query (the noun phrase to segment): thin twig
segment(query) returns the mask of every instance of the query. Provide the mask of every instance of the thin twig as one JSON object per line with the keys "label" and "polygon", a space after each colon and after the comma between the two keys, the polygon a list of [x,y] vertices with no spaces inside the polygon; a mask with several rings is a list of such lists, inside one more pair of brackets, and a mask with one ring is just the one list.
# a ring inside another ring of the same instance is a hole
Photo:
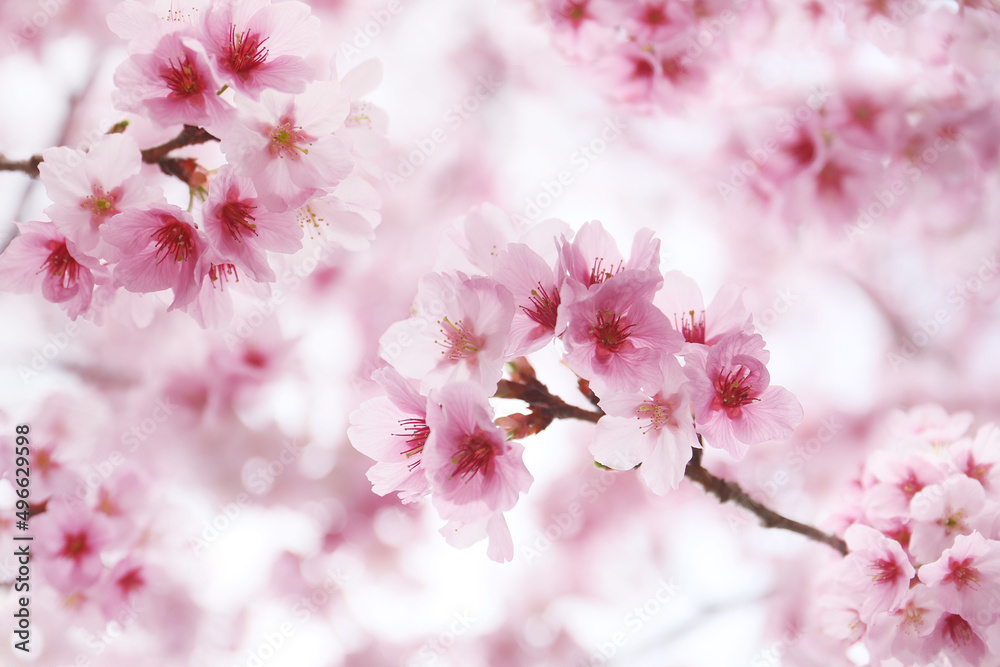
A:
{"label": "thin twig", "polygon": [[848,552],[846,542],[835,535],[825,533],[814,527],[784,517],[751,498],[737,483],[718,478],[701,466],[702,450],[694,447],[692,457],[685,470],[685,477],[699,484],[709,493],[716,496],[721,503],[732,502],[750,511],[759,518],[762,526],[769,528],[778,528],[797,533],[816,541],[826,544],[846,556]]}
{"label": "thin twig", "polygon": [[[692,457],[685,470],[685,477],[701,486],[723,503],[732,502],[746,509],[758,517],[762,526],[787,530],[827,545],[844,555],[848,553],[846,542],[835,535],[826,533],[816,528],[785,517],[754,500],[736,483],[717,477],[704,468],[701,463],[703,452],[702,448],[692,448]],[[535,433],[547,427],[553,419],[576,419],[596,423],[606,414],[598,408],[595,412],[571,405],[551,393],[535,376],[533,370],[525,360],[517,360],[520,365],[514,380],[501,380],[495,396],[499,398],[512,398],[522,400],[529,404],[531,433]],[[698,434],[699,441],[703,444],[702,436]]]}

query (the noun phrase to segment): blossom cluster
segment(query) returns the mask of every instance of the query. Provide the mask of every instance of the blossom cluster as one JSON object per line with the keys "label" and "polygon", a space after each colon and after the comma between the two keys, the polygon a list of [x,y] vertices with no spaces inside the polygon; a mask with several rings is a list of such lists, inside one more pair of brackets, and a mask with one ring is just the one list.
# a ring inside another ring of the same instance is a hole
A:
{"label": "blossom cluster", "polygon": [[588,64],[601,88],[622,101],[640,105],[654,105],[674,109],[680,100],[696,97],[705,92],[712,74],[712,64],[719,61],[719,44],[725,42],[741,14],[749,5],[748,0],[724,0],[720,2],[697,2],[671,3],[664,0],[633,0],[625,3],[603,0],[544,0],[543,5],[553,28],[555,43],[571,56]]}
{"label": "blossom cluster", "polygon": [[1000,429],[993,423],[984,424],[974,435],[966,435],[973,418],[968,412],[950,415],[936,405],[925,405],[897,414],[888,437],[890,446],[874,451],[863,466],[852,506],[845,518],[851,523],[844,533],[850,553],[830,571],[821,588],[822,626],[825,633],[849,643],[862,642],[878,664],[893,658],[903,665],[929,664],[945,656],[951,665],[981,665],[986,655],[996,655],[1000,644],[1000,537],[997,526]]}
{"label": "blossom cluster", "polygon": [[512,397],[499,389],[506,363],[516,383],[522,357],[552,344],[561,351],[563,361],[588,387],[588,395],[602,409],[590,450],[598,464],[623,471],[641,465],[639,472],[651,490],[661,495],[678,486],[693,451],[703,441],[739,460],[753,444],[789,438],[803,411],[790,392],[769,382],[768,354],[736,287],[724,287],[706,309],[696,282],[679,271],[660,272],[659,242],[648,229],[637,233],[627,259],[598,220],[586,223],[574,235],[564,221],[550,220],[524,231],[501,210],[486,204],[472,211],[451,235],[457,254],[443,261],[453,269],[427,274],[420,281],[410,317],[392,324],[380,339],[380,356],[387,365],[373,375],[383,391],[352,414],[349,438],[358,450],[379,462],[368,472],[375,492],[383,495],[397,490],[405,503],[430,494],[436,509],[449,522],[443,530],[451,543],[463,546],[489,535],[489,555],[497,561],[513,558],[513,545],[503,515],[533,481],[522,461],[523,446],[516,441],[548,425],[520,412],[495,419],[489,397]]}
{"label": "blossom cluster", "polygon": [[[0,257],[0,287],[20,293],[40,288],[45,299],[61,305],[71,318],[94,315],[123,292],[140,295],[171,290],[168,310],[184,310],[205,327],[227,322],[233,314],[232,288],[260,297],[276,279],[272,254],[292,254],[303,247],[304,229],[330,234],[331,240],[350,249],[366,248],[379,219],[378,173],[371,159],[385,126],[384,112],[361,98],[380,81],[380,65],[370,60],[340,78],[333,62],[325,73],[314,64],[321,26],[308,5],[298,2],[211,0],[185,14],[173,11],[162,17],[137,1],[121,2],[108,17],[108,26],[128,44],[129,57],[115,71],[114,106],[129,115],[86,151],[63,147],[49,148],[40,155],[39,176],[52,203],[44,210],[49,219],[27,222]],[[218,140],[220,153],[203,158],[220,164],[209,170],[196,159],[167,156],[171,149]],[[187,209],[170,202],[156,180],[174,176],[188,185]],[[176,138],[142,151],[134,136]]]}

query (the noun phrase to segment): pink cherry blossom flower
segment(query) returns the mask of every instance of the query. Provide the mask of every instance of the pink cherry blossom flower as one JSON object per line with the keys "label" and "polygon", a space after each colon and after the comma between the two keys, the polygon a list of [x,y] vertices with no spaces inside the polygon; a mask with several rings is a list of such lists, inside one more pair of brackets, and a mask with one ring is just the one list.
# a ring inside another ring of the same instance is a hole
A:
{"label": "pink cherry blossom flower", "polygon": [[897,452],[878,450],[869,457],[866,467],[867,474],[871,476],[871,480],[866,486],[863,503],[867,517],[886,518],[908,516],[911,501],[915,495],[928,486],[940,483],[948,477],[948,471],[939,459],[918,453],[901,454]]}
{"label": "pink cherry blossom flower", "polygon": [[155,204],[146,209],[133,209],[116,218],[105,233],[106,240],[120,250],[123,256],[114,268],[113,275],[128,291],[142,293],[172,289],[174,298],[168,310],[184,306],[196,297],[202,278],[194,274],[201,255],[206,251],[206,243],[189,213],[173,205]]}
{"label": "pink cherry blossom flower", "polygon": [[691,416],[684,371],[673,355],[660,355],[662,384],[645,392],[615,393],[601,396],[600,407],[607,413],[599,420],[590,450],[597,462],[618,470],[629,470],[640,464],[639,473],[650,490],[661,496],[678,487],[684,476],[686,464],[691,458],[693,447],[699,447]]}
{"label": "pink cherry blossom flower", "polygon": [[639,42],[664,42],[691,28],[694,22],[693,12],[689,4],[670,3],[665,0],[642,0],[631,4],[626,10],[622,26]]}
{"label": "pink cherry blossom flower", "polygon": [[985,424],[977,432],[974,439],[963,439],[949,446],[949,453],[952,462],[958,470],[981,484],[988,493],[995,493],[1000,486],[1000,450],[1000,429],[994,424]]}
{"label": "pink cherry blossom flower", "polygon": [[932,632],[928,634],[924,644],[925,656],[933,657],[942,652],[954,667],[981,667],[988,651],[985,639],[968,621],[960,615],[949,613],[944,613],[940,617]]}
{"label": "pink cherry blossom flower", "polygon": [[957,536],[966,535],[985,526],[994,515],[995,503],[987,503],[984,489],[978,482],[961,474],[955,474],[942,482],[925,488],[914,496],[910,505],[912,532],[909,549],[917,562],[926,563],[938,560],[944,550],[950,548]]}
{"label": "pink cherry blossom flower", "polygon": [[309,233],[310,238],[316,237],[322,241],[332,243],[351,252],[367,251],[375,237],[374,229],[381,221],[379,210],[381,198],[371,184],[355,172],[345,178],[336,186],[331,194],[313,199],[294,212],[298,225]]}
{"label": "pink cherry blossom flower", "polygon": [[426,421],[427,399],[418,393],[412,385],[390,366],[374,372],[372,376],[386,394],[368,400],[350,415],[350,427],[347,434],[355,449],[378,462],[367,473],[376,494],[385,495],[398,489],[400,499],[405,503],[413,502],[428,492],[428,483],[421,463],[423,450],[431,432]]}
{"label": "pink cherry blossom flower", "polygon": [[782,387],[770,386],[770,377],[765,365],[769,357],[761,336],[737,333],[724,338],[706,352],[698,350],[686,357],[685,372],[691,382],[692,403],[698,430],[708,439],[708,443],[725,450],[737,461],[744,456],[749,446],[772,440],[787,439],[803,417],[802,408],[792,394]]}
{"label": "pink cherry blossom flower", "polygon": [[894,611],[876,613],[868,626],[864,642],[876,660],[887,660],[894,658],[906,664],[926,664],[934,659],[939,650],[928,650],[925,638],[934,631],[944,611],[938,603],[932,599],[927,586],[917,583],[906,592],[902,601]]}
{"label": "pink cherry blossom flower", "polygon": [[273,212],[259,205],[252,181],[235,173],[230,167],[224,166],[211,184],[208,198],[203,207],[204,232],[211,246],[229,263],[259,282],[274,282],[275,274],[268,262],[266,251],[292,253],[302,248],[302,230],[291,211]]}
{"label": "pink cherry blossom flower", "polygon": [[522,462],[523,446],[515,441],[507,441],[505,432],[493,423],[493,411],[481,386],[467,382],[450,384],[430,394],[426,419],[430,432],[423,449],[422,463],[429,481],[435,506],[445,519],[467,522],[477,522],[495,513],[512,509],[521,492],[526,492],[532,483],[532,477]]}
{"label": "pink cherry blossom flower", "polygon": [[595,383],[599,394],[606,389],[612,392],[634,392],[644,388],[649,393],[661,386],[660,355],[677,353],[684,339],[670,324],[665,315],[648,300],[652,291],[650,274],[638,271],[628,271],[607,280],[586,297],[570,305],[568,327],[563,339],[566,350],[566,362],[578,375]]}
{"label": "pink cherry blossom flower", "polygon": [[919,567],[919,579],[929,586],[931,593],[946,611],[960,615],[979,629],[984,630],[1000,619],[1000,548],[1000,541],[987,539],[977,531],[967,535],[957,535],[951,547],[943,552],[938,560]]}
{"label": "pink cherry blossom flower", "polygon": [[733,285],[722,286],[706,310],[700,289],[693,279],[677,270],[665,273],[663,286],[654,298],[654,302],[668,318],[672,318],[675,328],[682,333],[687,344],[685,350],[692,344],[712,345],[731,333],[753,333],[752,316],[743,303],[741,289]]}
{"label": "pink cherry blossom flower", "polygon": [[110,218],[130,208],[139,207],[162,198],[162,191],[158,188],[147,186],[140,172],[142,164],[141,152],[133,139],[121,134],[104,135],[87,153],[64,147],[49,148],[42,153],[44,160],[39,166],[40,177],[53,204],[44,209],[62,233],[82,251],[103,256],[105,248],[99,248],[101,234]]}
{"label": "pink cherry blossom flower", "polygon": [[97,599],[105,618],[112,618],[124,608],[128,608],[134,601],[136,597],[144,594],[149,590],[151,571],[137,554],[132,553],[119,561],[110,571],[102,581],[96,595]]}
{"label": "pink cherry blossom flower", "polygon": [[220,77],[241,92],[257,100],[264,89],[271,89],[288,93],[301,93],[314,75],[316,70],[303,59],[319,41],[320,24],[308,5],[295,1],[272,4],[270,0],[216,0],[205,15],[203,42],[215,61]]}
{"label": "pink cherry blossom flower", "polygon": [[89,310],[95,286],[95,278],[105,282],[110,278],[109,273],[98,260],[85,255],[60,233],[52,222],[33,222],[20,226],[21,234],[15,237],[0,256],[0,282],[4,289],[17,293],[33,292],[40,284],[43,297],[49,301],[63,306],[70,318],[75,319]]}
{"label": "pink cherry blossom flower", "polygon": [[629,259],[625,260],[612,236],[606,231],[601,223],[595,220],[584,224],[576,233],[572,241],[561,238],[558,270],[568,276],[568,280],[590,290],[622,271],[633,270],[663,279],[659,272],[659,258],[660,240],[653,238],[654,232],[648,229],[641,230],[635,235]]}
{"label": "pink cherry blossom flower", "polygon": [[345,145],[333,133],[342,127],[349,109],[349,96],[339,90],[338,82],[313,82],[303,93],[296,95],[265,91],[258,102],[242,97],[237,98],[238,119],[222,138],[221,148],[238,173],[251,179],[264,206],[273,211],[283,211],[301,206],[310,199],[327,193],[352,171],[353,159]]}
{"label": "pink cherry blossom flower", "polygon": [[119,109],[140,113],[144,113],[152,120],[164,126],[183,124],[198,126],[212,126],[233,109],[216,94],[219,86],[205,58],[200,52],[185,44],[181,36],[173,33],[163,36],[153,53],[135,53],[115,71],[115,84],[118,88],[116,100]]}
{"label": "pink cherry blossom flower", "polygon": [[839,566],[840,574],[837,581],[860,600],[859,615],[862,621],[870,624],[876,613],[897,610],[910,588],[910,583],[915,571],[899,543],[871,527],[855,523],[846,530],[844,537],[850,551]]}
{"label": "pink cherry blossom flower", "polygon": [[109,545],[111,533],[105,517],[77,501],[57,499],[50,501],[45,512],[31,521],[35,547],[39,556],[40,569],[52,586],[64,594],[69,594],[83,590],[95,583],[104,571],[100,552]]}
{"label": "pink cherry blossom flower", "polygon": [[951,414],[938,404],[926,403],[914,407],[907,411],[897,410],[892,412],[889,419],[891,432],[896,437],[909,443],[913,446],[923,445],[924,446],[952,442],[964,436],[973,420],[972,412],[964,411]]}
{"label": "pink cherry blossom flower", "polygon": [[554,264],[556,248],[553,239],[570,232],[569,224],[554,218],[544,220],[528,228],[520,220],[494,204],[485,203],[473,207],[458,221],[446,230],[444,242],[436,265],[445,270],[458,270],[473,274],[493,275],[499,257],[512,242],[526,245],[550,265]]}
{"label": "pink cherry blossom flower", "polygon": [[566,322],[559,322],[560,292],[560,281],[549,264],[526,245],[512,242],[498,257],[493,277],[501,285],[510,291],[514,299],[515,309],[510,329],[510,338],[505,356],[511,358],[528,354],[542,348],[565,328]]}
{"label": "pink cherry blossom flower", "polygon": [[380,339],[380,355],[407,377],[421,378],[421,387],[425,390],[455,381],[473,380],[492,395],[502,374],[502,366],[514,306],[509,291],[487,278],[433,273],[426,275],[419,281],[413,316],[390,326]]}

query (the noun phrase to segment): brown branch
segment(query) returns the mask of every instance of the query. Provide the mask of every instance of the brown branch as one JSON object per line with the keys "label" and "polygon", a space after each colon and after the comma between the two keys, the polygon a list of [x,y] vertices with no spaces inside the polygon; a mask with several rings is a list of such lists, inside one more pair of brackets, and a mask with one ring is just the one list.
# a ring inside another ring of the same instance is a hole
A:
{"label": "brown branch", "polygon": [[142,161],[149,164],[157,164],[173,150],[191,145],[201,144],[210,141],[218,141],[218,139],[202,128],[186,125],[178,136],[158,146],[142,150]]}
{"label": "brown branch", "polygon": [[[179,148],[205,143],[209,141],[218,141],[219,139],[200,127],[185,125],[182,131],[174,138],[158,146],[152,147],[141,151],[143,162],[149,164],[158,164],[164,173],[185,180],[178,166],[182,161],[177,158],[168,157],[169,152]],[[20,171],[25,173],[33,179],[39,176],[39,165],[43,160],[41,154],[31,156],[28,160],[12,161],[0,155],[0,171]]]}
{"label": "brown branch", "polygon": [[685,470],[685,477],[700,485],[709,493],[716,496],[722,503],[733,502],[751,512],[759,518],[762,526],[769,528],[779,528],[800,534],[810,539],[826,544],[846,556],[848,552],[846,542],[837,536],[823,532],[814,527],[784,517],[751,498],[739,485],[734,482],[724,480],[707,471],[701,464],[702,450],[694,447],[692,457]]}
{"label": "brown branch", "polygon": [[32,178],[38,178],[39,174],[38,166],[42,161],[42,155],[35,155],[26,160],[16,161],[9,160],[0,154],[0,171],[22,171]]}
{"label": "brown branch", "polygon": [[[503,418],[503,424],[513,430],[514,437],[524,437],[541,431],[555,419],[576,419],[597,423],[605,414],[598,406],[597,411],[591,411],[571,405],[554,395],[536,377],[534,371],[525,358],[519,358],[510,365],[512,380],[500,380],[495,397],[519,399],[528,403],[531,414]],[[721,503],[732,502],[746,509],[758,517],[762,526],[787,530],[827,545],[846,556],[848,552],[846,542],[836,535],[825,533],[816,528],[785,517],[754,500],[736,483],[717,477],[704,468],[701,463],[703,452],[702,448],[692,448],[692,457],[685,470],[685,477],[703,487],[705,491],[715,496]],[[699,442],[703,443],[702,436],[698,434]]]}

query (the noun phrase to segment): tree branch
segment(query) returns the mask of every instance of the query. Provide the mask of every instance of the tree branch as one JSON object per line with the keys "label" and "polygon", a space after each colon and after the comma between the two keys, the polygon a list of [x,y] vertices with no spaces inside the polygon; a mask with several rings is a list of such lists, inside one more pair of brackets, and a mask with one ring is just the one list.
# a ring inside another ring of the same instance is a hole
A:
{"label": "tree branch", "polygon": [[[200,127],[185,125],[180,133],[174,138],[160,145],[146,149],[141,151],[143,162],[149,164],[158,164],[164,173],[185,180],[183,173],[178,167],[180,161],[176,158],[170,158],[167,154],[176,149],[192,145],[196,145],[211,141],[218,141],[219,139]],[[43,160],[41,154],[31,156],[28,160],[12,161],[0,155],[0,171],[20,171],[32,178],[38,178],[39,174],[38,166]]]}
{"label": "tree branch", "polygon": [[846,556],[848,552],[846,542],[835,535],[825,533],[814,527],[784,517],[751,498],[739,485],[734,482],[724,480],[707,471],[701,464],[702,450],[694,447],[692,457],[685,470],[685,477],[702,486],[706,492],[716,496],[721,503],[732,502],[748,510],[759,518],[762,526],[769,528],[777,528],[791,531],[827,545]]}
{"label": "tree branch", "polygon": [[[495,397],[519,399],[529,404],[530,414],[502,418],[503,424],[512,430],[513,436],[519,438],[539,432],[545,428],[555,419],[576,419],[597,423],[605,414],[598,406],[597,411],[591,411],[571,405],[554,395],[536,377],[533,369],[525,358],[518,358],[509,367],[513,379],[500,381]],[[701,465],[703,449],[693,448],[692,457],[685,470],[685,477],[703,487],[705,491],[715,496],[723,503],[732,502],[746,509],[758,517],[762,526],[787,530],[827,545],[844,555],[848,553],[846,542],[835,535],[825,533],[816,528],[785,517],[754,500],[736,483],[716,477]],[[698,434],[699,442],[703,444],[702,435]]]}
{"label": "tree branch", "polygon": [[22,171],[32,178],[37,178],[39,175],[38,165],[43,161],[41,155],[35,155],[26,160],[16,161],[9,160],[0,154],[0,171]]}

